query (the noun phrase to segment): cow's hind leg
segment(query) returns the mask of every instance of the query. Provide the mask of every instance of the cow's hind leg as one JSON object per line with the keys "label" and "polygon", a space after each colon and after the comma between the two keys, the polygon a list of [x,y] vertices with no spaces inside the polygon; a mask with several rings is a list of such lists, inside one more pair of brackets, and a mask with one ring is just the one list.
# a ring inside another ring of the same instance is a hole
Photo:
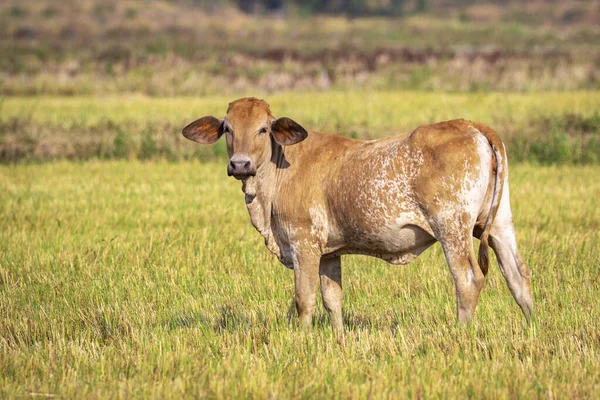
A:
{"label": "cow's hind leg", "polygon": [[528,322],[533,314],[533,299],[530,281],[530,273],[529,268],[520,255],[517,246],[513,225],[510,219],[501,219],[495,221],[494,225],[490,233],[490,244],[496,255],[500,269],[514,298],[520,307]]}
{"label": "cow's hind leg", "polygon": [[439,241],[441,242],[448,265],[454,279],[457,298],[457,315],[459,323],[463,324],[469,321],[473,317],[479,296],[484,284],[485,278],[477,262],[473,247],[470,232],[452,233],[448,232],[440,237]]}
{"label": "cow's hind leg", "polygon": [[342,285],[341,256],[336,257],[326,258],[321,258],[319,273],[320,273],[321,291],[324,306],[330,315],[333,329],[337,334],[343,334],[342,303]]}

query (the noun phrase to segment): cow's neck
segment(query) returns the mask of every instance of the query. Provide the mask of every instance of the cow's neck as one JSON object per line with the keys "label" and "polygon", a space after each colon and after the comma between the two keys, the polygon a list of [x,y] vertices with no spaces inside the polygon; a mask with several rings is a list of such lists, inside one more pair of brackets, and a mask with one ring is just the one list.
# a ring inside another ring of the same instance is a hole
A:
{"label": "cow's neck", "polygon": [[277,184],[276,180],[277,176],[277,171],[280,161],[284,159],[281,146],[273,145],[273,156],[270,162],[266,162],[258,168],[255,176],[244,179],[242,189],[245,194],[246,205],[249,212],[252,224],[265,239],[265,243],[268,249],[279,258],[281,257],[281,251],[273,235],[271,220],[273,199]]}

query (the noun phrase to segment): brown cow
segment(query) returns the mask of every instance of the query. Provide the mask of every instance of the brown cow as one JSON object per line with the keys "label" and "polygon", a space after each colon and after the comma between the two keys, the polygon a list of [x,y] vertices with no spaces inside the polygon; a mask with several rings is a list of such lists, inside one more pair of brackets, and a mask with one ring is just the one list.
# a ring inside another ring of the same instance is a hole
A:
{"label": "brown cow", "polygon": [[[302,126],[288,118],[274,118],[266,102],[253,98],[243,98],[230,103],[225,118],[204,117],[184,127],[183,136],[202,144],[214,143],[225,133],[229,155],[228,174],[240,180],[251,222],[264,238],[266,246],[286,267],[294,269],[296,306],[301,325],[309,326],[312,320],[319,277],[323,302],[331,317],[334,330],[343,332],[341,262],[341,254],[360,254],[374,256],[395,264],[407,264],[438,240],[441,244],[456,286],[458,321],[467,322],[473,315],[488,267],[488,240],[495,252],[503,275],[512,294],[528,321],[533,311],[533,300],[530,283],[530,273],[517,248],[509,200],[507,162],[504,145],[493,130],[484,125],[460,119],[419,127],[406,138],[388,138],[370,141],[355,140],[328,133],[307,132]],[[471,236],[480,238],[479,261],[475,256]]]}

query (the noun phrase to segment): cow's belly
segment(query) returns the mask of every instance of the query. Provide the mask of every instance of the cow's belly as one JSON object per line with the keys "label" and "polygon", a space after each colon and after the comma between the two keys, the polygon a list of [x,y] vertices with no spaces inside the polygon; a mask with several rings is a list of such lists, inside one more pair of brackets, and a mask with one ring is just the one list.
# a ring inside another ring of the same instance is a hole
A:
{"label": "cow's belly", "polygon": [[348,234],[344,244],[339,246],[334,246],[330,250],[330,254],[338,255],[345,254],[358,254],[376,257],[384,260],[393,264],[406,264],[412,261],[421,253],[437,241],[433,236],[424,229],[417,225],[411,224],[391,226],[382,225],[379,230],[357,231]]}

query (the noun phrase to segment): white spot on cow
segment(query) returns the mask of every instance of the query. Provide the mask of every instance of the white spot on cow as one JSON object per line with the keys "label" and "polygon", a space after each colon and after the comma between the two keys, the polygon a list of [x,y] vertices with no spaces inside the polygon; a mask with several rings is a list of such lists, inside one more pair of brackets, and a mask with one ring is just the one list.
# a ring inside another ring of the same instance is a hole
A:
{"label": "white spot on cow", "polygon": [[318,204],[312,206],[309,210],[311,221],[311,235],[316,238],[317,238],[319,243],[324,247],[326,243],[329,230],[327,218],[327,213],[325,208],[322,204]]}
{"label": "white spot on cow", "polygon": [[467,274],[467,283],[468,285],[472,285],[474,280],[474,275],[473,270],[469,269],[468,273]]}

